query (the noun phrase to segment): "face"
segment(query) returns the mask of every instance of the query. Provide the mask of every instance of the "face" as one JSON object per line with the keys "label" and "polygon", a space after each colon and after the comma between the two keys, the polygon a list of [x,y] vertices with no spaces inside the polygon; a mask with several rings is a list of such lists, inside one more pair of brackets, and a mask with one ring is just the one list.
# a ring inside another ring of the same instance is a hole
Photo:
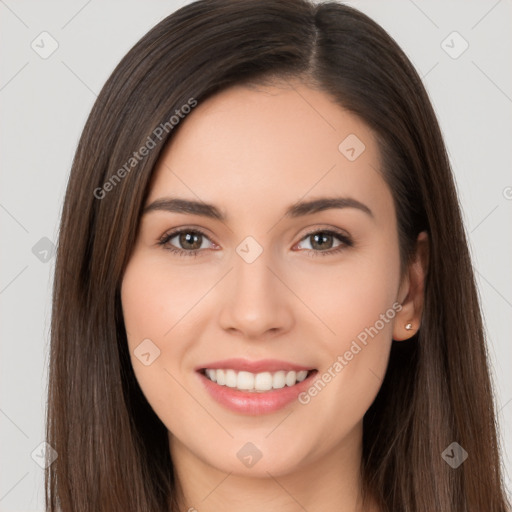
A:
{"label": "face", "polygon": [[400,281],[397,225],[391,192],[381,176],[379,154],[373,133],[362,121],[333,102],[326,94],[295,82],[294,86],[231,87],[197,106],[183,122],[155,170],[135,247],[122,281],[122,305],[132,363],[139,384],[151,407],[168,429],[172,458],[186,457],[223,471],[258,476],[284,474],[359,449],[363,417],[379,390],[386,369],[395,323],[402,322],[399,304],[407,292]]}

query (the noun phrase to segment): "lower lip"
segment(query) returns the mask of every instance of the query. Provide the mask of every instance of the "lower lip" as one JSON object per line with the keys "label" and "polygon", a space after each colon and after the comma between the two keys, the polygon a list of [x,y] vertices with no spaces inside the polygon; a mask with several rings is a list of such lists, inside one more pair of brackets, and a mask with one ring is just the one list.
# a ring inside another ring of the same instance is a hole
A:
{"label": "lower lip", "polygon": [[200,372],[198,374],[203,384],[212,397],[219,403],[232,411],[249,415],[258,415],[271,413],[279,410],[285,407],[295,400],[301,392],[305,391],[311,384],[313,379],[318,372],[315,369],[307,378],[293,386],[285,386],[284,388],[263,392],[251,392],[243,391],[213,382]]}

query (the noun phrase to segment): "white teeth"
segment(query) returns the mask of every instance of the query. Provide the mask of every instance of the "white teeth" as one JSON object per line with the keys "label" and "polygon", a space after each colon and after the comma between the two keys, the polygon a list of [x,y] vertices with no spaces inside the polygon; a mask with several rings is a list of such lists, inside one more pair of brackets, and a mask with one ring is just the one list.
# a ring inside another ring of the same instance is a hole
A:
{"label": "white teeth", "polygon": [[210,380],[219,384],[245,391],[258,392],[264,392],[273,389],[280,389],[286,386],[292,386],[299,382],[302,382],[308,375],[308,370],[302,370],[297,372],[293,371],[261,372],[256,374],[245,371],[241,371],[237,372],[232,369],[205,369],[205,376]]}
{"label": "white teeth", "polygon": [[207,369],[206,372],[206,376],[207,374],[208,378],[214,382],[216,382],[217,377],[217,373],[216,371],[211,369]]}
{"label": "white teeth", "polygon": [[[216,373],[216,380],[217,384],[222,385],[226,385],[225,372],[224,370],[217,370]],[[211,371],[215,372],[215,370],[213,370]]]}
{"label": "white teeth", "polygon": [[235,371],[230,369],[228,369],[225,374],[226,382],[226,386],[230,387],[234,387],[233,388],[237,386],[237,375]]}
{"label": "white teeth", "polygon": [[258,391],[267,391],[272,389],[273,379],[272,374],[269,372],[257,373],[255,379],[254,388]]}
{"label": "white teeth", "polygon": [[241,371],[238,373],[237,380],[237,388],[243,390],[249,390],[254,389],[254,380],[255,382],[254,374],[245,371]]}
{"label": "white teeth", "polygon": [[307,376],[308,371],[307,370],[304,370],[297,372],[297,381],[300,382],[304,380]]}
{"label": "white teeth", "polygon": [[275,373],[274,372],[272,386],[275,389],[279,389],[284,387],[285,385],[286,373],[285,371],[279,371]]}
{"label": "white teeth", "polygon": [[294,372],[289,372],[286,374],[285,381],[287,386],[293,386],[296,382],[296,373]]}

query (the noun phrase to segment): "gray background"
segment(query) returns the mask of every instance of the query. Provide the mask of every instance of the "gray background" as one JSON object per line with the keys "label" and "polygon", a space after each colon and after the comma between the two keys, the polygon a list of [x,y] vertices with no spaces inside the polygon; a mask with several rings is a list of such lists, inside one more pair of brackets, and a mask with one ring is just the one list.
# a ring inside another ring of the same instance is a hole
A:
{"label": "gray background", "polygon": [[[44,436],[44,415],[46,403],[49,330],[51,307],[50,297],[54,262],[50,244],[57,239],[58,221],[69,170],[78,139],[95,97],[118,61],[146,31],[187,1],[119,1],[79,0],[51,2],[0,0],[0,85],[1,129],[0,219],[2,238],[0,249],[1,364],[0,425],[1,438],[0,511],[43,511],[43,471],[36,462]],[[512,205],[511,145],[512,135],[511,33],[512,8],[511,1],[444,1],[408,0],[380,2],[376,0],[348,2],[377,20],[401,45],[423,78],[439,118],[455,174],[488,331],[489,350],[495,379],[507,483],[511,489],[512,449],[512,348],[510,334],[512,323],[511,221]],[[45,59],[39,53],[51,49],[52,37],[58,44],[57,50]],[[466,40],[470,47],[460,56]],[[464,39],[451,35],[456,30]],[[52,36],[39,36],[44,30]]]}

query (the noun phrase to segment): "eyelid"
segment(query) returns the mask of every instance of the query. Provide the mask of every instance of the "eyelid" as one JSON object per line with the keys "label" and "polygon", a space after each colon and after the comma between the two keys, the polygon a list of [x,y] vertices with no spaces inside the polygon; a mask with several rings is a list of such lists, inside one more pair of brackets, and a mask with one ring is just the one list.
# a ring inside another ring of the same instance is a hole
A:
{"label": "eyelid", "polygon": [[323,251],[315,251],[311,249],[304,249],[302,250],[310,253],[315,256],[318,255],[328,255],[337,253],[339,251],[352,247],[354,243],[352,236],[347,232],[338,228],[330,226],[326,227],[317,226],[312,228],[300,238],[300,240],[292,247],[295,247],[312,235],[319,233],[325,233],[336,237],[340,242],[339,246]]}
{"label": "eyelid", "polygon": [[[219,247],[219,245],[212,239],[213,237],[209,234],[202,228],[197,227],[193,226],[183,226],[185,227],[174,228],[167,231],[159,238],[157,243],[161,245],[165,245],[169,240],[180,234],[184,232],[191,232],[199,234],[210,241],[213,245]],[[194,252],[192,251],[184,251],[187,252]]]}
{"label": "eyelid", "polygon": [[326,232],[335,234],[348,239],[352,240],[351,235],[346,231],[336,227],[332,226],[319,225],[308,229],[306,233],[302,235],[301,239],[298,241],[302,241],[305,238],[313,234],[321,232]]}

